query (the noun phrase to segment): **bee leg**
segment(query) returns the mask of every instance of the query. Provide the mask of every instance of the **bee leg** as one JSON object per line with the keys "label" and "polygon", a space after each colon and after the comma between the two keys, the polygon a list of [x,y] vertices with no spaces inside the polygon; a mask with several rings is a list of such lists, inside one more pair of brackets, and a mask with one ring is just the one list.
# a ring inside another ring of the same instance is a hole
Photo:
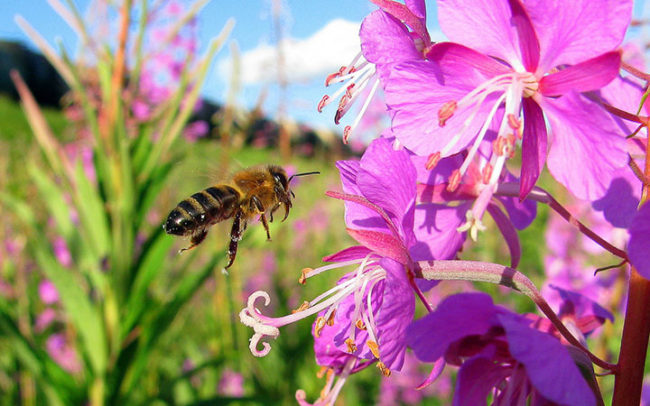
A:
{"label": "bee leg", "polygon": [[205,238],[207,235],[207,231],[206,229],[202,229],[197,232],[193,234],[192,234],[190,242],[191,242],[190,246],[183,248],[178,252],[180,253],[189,250],[195,247],[201,243]]}
{"label": "bee leg", "polygon": [[262,213],[260,217],[260,219],[263,225],[267,235],[267,240],[270,241],[271,241],[270,233],[269,231],[269,227],[264,213]]}
{"label": "bee leg", "polygon": [[241,236],[246,227],[246,220],[241,228],[241,220],[242,212],[238,211],[235,216],[232,227],[230,237],[231,235],[231,239],[228,250],[228,255],[229,261],[225,269],[229,268],[233,263],[235,259],[237,251],[238,246],[238,242],[241,240]]}
{"label": "bee leg", "polygon": [[282,220],[284,222],[287,218],[289,214],[290,209],[292,206],[290,200],[287,200],[283,202],[285,210],[285,212],[284,216]]}

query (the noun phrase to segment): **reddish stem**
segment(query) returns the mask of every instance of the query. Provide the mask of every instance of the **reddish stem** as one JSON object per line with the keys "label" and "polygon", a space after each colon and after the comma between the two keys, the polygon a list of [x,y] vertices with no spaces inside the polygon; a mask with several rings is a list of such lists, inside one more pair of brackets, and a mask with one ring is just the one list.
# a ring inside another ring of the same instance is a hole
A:
{"label": "reddish stem", "polygon": [[632,405],[636,406],[640,404],[642,385],[646,355],[650,333],[650,285],[650,281],[644,278],[632,267],[630,278],[628,299],[618,364],[618,371],[616,375],[613,399],[613,405],[620,406]]}

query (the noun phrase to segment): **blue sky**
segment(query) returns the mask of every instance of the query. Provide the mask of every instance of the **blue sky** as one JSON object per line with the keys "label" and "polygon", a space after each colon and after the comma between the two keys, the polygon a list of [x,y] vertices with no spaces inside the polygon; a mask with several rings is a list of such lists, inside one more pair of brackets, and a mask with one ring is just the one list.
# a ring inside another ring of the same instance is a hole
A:
{"label": "blue sky", "polygon": [[[212,37],[216,36],[229,18],[234,18],[236,23],[229,40],[236,40],[243,55],[257,49],[264,44],[274,44],[274,38],[271,11],[271,0],[211,0],[200,13],[199,28],[201,47],[206,47]],[[284,0],[285,12],[283,16],[284,35],[297,41],[306,40],[335,19],[346,20],[350,23],[360,24],[364,16],[376,7],[368,1],[362,0]],[[14,22],[14,16],[18,14],[25,18],[53,46],[59,38],[69,52],[74,53],[77,43],[75,34],[49,5],[46,0],[0,0],[0,38],[20,40],[31,46],[31,42]],[[316,111],[316,105],[326,90],[323,85],[324,79],[329,70],[313,73],[311,79],[301,78],[300,82],[290,84],[287,90],[287,110],[293,118],[321,125],[328,125],[334,112],[334,107],[319,115]],[[218,101],[223,100],[227,89],[224,70],[229,51],[226,46],[218,55],[203,91],[206,96]],[[249,107],[254,105],[265,85],[259,82],[245,85],[237,100],[241,105]],[[267,100],[263,106],[271,117],[277,109],[277,87],[269,84]],[[83,12],[91,4],[91,0],[72,0]],[[359,40],[351,35],[351,41]]]}
{"label": "blue sky", "polygon": [[[329,105],[323,114],[316,113],[316,105],[326,90],[323,85],[325,76],[349,61],[350,52],[354,53],[358,46],[357,28],[364,17],[376,7],[367,0],[284,0],[284,36],[302,47],[303,52],[290,63],[294,70],[285,97],[285,109],[292,118],[318,126],[333,126],[332,119],[335,107]],[[277,110],[279,95],[278,86],[265,84],[255,79],[255,75],[262,75],[269,72],[259,63],[265,47],[274,43],[271,9],[272,0],[211,0],[199,15],[199,34],[202,47],[206,47],[212,37],[216,36],[229,18],[234,18],[237,22],[229,40],[236,40],[242,53],[244,65],[242,74],[245,82],[237,101],[243,107],[253,107],[265,86],[269,92],[263,107],[269,116],[273,116]],[[74,33],[48,4],[46,0],[0,0],[0,39],[15,39],[31,43],[14,21],[14,16],[19,13],[53,45],[59,38],[70,52],[74,53],[77,41]],[[223,101],[227,88],[228,46],[217,56],[203,91],[205,96],[217,101]],[[435,2],[429,1],[428,6],[429,30],[436,36]],[[333,38],[331,42],[318,42],[319,46],[309,46],[319,34]],[[84,12],[92,0],[72,0]],[[645,2],[636,2],[636,15],[640,15]],[[309,61],[317,61],[322,68],[316,69],[308,64]],[[324,32],[325,27],[329,27],[330,31]],[[179,0],[190,4],[190,0]]]}

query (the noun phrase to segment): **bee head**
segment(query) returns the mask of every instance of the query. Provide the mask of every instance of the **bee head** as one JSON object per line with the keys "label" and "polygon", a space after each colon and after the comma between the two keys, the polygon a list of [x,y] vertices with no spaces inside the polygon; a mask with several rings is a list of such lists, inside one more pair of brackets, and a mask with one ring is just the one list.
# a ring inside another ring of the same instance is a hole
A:
{"label": "bee head", "polygon": [[281,185],[284,190],[288,192],[289,186],[289,179],[287,176],[286,172],[282,167],[276,166],[269,166],[269,172],[273,177],[275,182]]}

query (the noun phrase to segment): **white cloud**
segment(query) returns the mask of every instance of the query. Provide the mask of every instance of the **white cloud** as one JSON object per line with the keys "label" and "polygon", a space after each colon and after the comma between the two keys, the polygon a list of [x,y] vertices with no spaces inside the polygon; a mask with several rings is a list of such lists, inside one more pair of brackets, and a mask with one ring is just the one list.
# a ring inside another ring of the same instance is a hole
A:
{"label": "white cloud", "polygon": [[[310,37],[303,39],[297,39],[287,38],[282,41],[284,56],[284,63],[285,77],[289,83],[306,81],[319,76],[324,76],[337,70],[343,65],[350,63],[356,54],[360,51],[359,34],[360,23],[348,21],[341,19],[334,19]],[[245,52],[241,55],[241,80],[244,85],[256,84],[277,81],[277,51],[274,45],[262,44],[256,48]],[[220,60],[218,64],[218,70],[222,78],[229,78],[232,64],[230,58]]]}

